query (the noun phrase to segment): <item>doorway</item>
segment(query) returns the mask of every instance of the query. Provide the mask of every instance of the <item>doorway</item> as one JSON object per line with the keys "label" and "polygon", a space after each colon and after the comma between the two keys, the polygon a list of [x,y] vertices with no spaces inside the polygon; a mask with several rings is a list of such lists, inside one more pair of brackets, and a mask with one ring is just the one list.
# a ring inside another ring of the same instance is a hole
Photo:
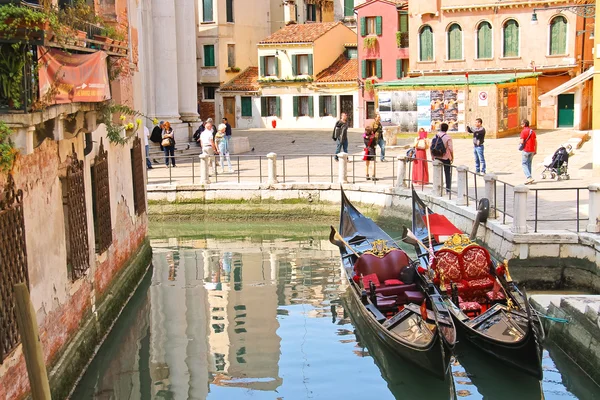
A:
{"label": "doorway", "polygon": [[224,117],[228,119],[227,120],[233,129],[234,128],[236,127],[235,110],[235,97],[225,97],[223,98],[224,106]]}
{"label": "doorway", "polygon": [[352,128],[353,126],[353,115],[354,111],[353,100],[353,96],[351,95],[343,95],[345,96],[340,96],[340,107],[341,113],[346,113],[348,117],[348,127]]}
{"label": "doorway", "polygon": [[574,94],[559,94],[558,97],[558,121],[557,125],[559,128],[564,127],[574,127]]}

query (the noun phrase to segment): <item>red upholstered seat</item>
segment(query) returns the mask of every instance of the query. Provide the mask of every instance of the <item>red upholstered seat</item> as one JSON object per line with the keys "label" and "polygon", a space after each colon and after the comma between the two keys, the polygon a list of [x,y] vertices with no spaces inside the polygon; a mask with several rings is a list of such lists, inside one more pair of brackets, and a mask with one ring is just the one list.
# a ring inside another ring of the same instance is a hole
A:
{"label": "red upholstered seat", "polygon": [[490,257],[488,251],[484,248],[478,245],[471,245],[464,249],[461,254],[462,262],[462,277],[468,284],[470,292],[484,292],[493,287],[494,281],[489,271],[490,261]]}
{"label": "red upholstered seat", "polygon": [[389,280],[385,280],[384,283],[386,286],[397,285],[401,285],[405,284],[401,281],[397,279],[387,279]]}
{"label": "red upholstered seat", "polygon": [[461,311],[470,316],[475,315],[479,315],[481,312],[481,308],[482,308],[480,304],[476,302],[461,302],[463,303],[459,303],[459,308],[460,306]]}
{"label": "red upholstered seat", "polygon": [[497,301],[504,300],[505,298],[505,294],[500,290],[495,293],[495,295],[493,291],[490,291],[486,292],[486,297],[490,302],[493,301]]}
{"label": "red upholstered seat", "polygon": [[363,287],[367,290],[370,286],[370,281],[374,284],[376,288],[381,286],[377,274],[374,273],[366,275],[363,275],[362,280],[363,278]]}
{"label": "red upholstered seat", "polygon": [[406,298],[406,303],[408,303],[421,304],[425,298],[424,294],[422,292],[418,291],[405,291],[404,294]]}
{"label": "red upholstered seat", "polygon": [[376,275],[377,283],[372,277],[371,279],[376,286],[377,293],[387,296],[394,295],[401,296],[407,290],[415,289],[417,285],[411,284],[404,284],[399,280],[400,272],[404,267],[410,264],[410,260],[405,252],[399,249],[393,249],[381,258],[372,254],[363,254],[357,261],[354,266],[355,273],[360,276],[362,273],[364,281],[365,288],[368,288],[368,283],[367,276]]}
{"label": "red upholstered seat", "polygon": [[441,275],[443,275],[444,280],[447,290],[450,290],[450,284],[455,283],[457,284],[459,291],[468,287],[468,286],[462,277],[461,268],[461,259],[460,254],[450,249],[441,249],[437,251],[432,267],[435,272],[434,283],[439,285],[441,282]]}

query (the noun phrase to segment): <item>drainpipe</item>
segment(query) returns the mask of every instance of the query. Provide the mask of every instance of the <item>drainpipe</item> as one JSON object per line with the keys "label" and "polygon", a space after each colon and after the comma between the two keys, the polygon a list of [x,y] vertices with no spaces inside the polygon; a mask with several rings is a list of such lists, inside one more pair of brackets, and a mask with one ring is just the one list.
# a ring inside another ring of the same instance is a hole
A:
{"label": "drainpipe", "polygon": [[594,67],[593,80],[593,89],[592,106],[594,111],[592,114],[592,128],[593,132],[592,136],[593,156],[593,168],[592,175],[596,177],[600,175],[600,56],[599,52],[600,48],[600,7],[596,7],[595,13],[594,32],[594,46],[593,63]]}

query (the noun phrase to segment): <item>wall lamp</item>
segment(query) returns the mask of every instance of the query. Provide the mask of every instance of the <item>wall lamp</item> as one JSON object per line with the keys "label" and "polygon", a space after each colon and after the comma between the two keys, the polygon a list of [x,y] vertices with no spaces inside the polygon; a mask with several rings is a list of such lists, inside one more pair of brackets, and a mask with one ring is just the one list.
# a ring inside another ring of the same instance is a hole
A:
{"label": "wall lamp", "polygon": [[576,31],[576,36],[580,36],[586,33],[586,32],[590,32],[589,37],[590,40],[593,40],[595,38],[593,30],[580,30]]}
{"label": "wall lamp", "polygon": [[[281,52],[285,54],[287,54],[287,50],[286,49],[282,49]],[[279,54],[279,50],[276,50],[275,55],[278,56]]]}
{"label": "wall lamp", "polygon": [[594,18],[595,14],[595,4],[579,4],[581,5],[561,6],[552,7],[534,8],[533,11],[531,21],[532,26],[538,24],[537,11],[551,10],[569,11],[579,16],[586,18]]}

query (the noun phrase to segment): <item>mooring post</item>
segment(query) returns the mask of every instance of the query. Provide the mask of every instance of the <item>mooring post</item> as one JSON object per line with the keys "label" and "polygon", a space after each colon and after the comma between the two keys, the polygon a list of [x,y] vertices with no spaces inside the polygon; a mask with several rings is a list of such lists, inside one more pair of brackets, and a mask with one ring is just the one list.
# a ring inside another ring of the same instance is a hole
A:
{"label": "mooring post", "polygon": [[513,223],[511,229],[512,233],[527,233],[528,229],[527,224],[527,198],[529,190],[527,186],[523,185],[519,185],[514,187],[514,198]]}
{"label": "mooring post", "polygon": [[24,283],[19,283],[14,286],[14,291],[16,310],[16,314],[19,331],[21,338],[23,351],[29,378],[32,398],[35,400],[50,400],[51,398],[49,383],[41,344],[40,340],[36,315],[32,305],[27,287]]}
{"label": "mooring post", "polygon": [[433,169],[433,178],[432,183],[433,185],[431,193],[434,196],[442,196],[442,184],[443,164],[440,160],[436,159],[432,161]]}
{"label": "mooring post", "polygon": [[406,179],[407,169],[407,159],[405,155],[398,155],[397,158],[397,164],[398,162],[397,171],[397,178],[395,186],[397,188],[403,188],[408,186]]}
{"label": "mooring post", "polygon": [[457,195],[456,204],[459,205],[464,206],[468,204],[468,175],[469,167],[461,165],[456,168],[457,170]]}
{"label": "mooring post", "polygon": [[277,160],[277,154],[273,152],[267,154],[268,164],[268,185],[273,185],[278,183],[277,174],[277,166],[276,162]]}
{"label": "mooring post", "polygon": [[208,184],[210,183],[209,176],[208,165],[208,161],[210,156],[204,153],[203,153],[199,155],[200,163],[200,184]]}
{"label": "mooring post", "polygon": [[344,152],[342,152],[337,154],[338,158],[338,177],[339,183],[348,183],[348,154]]}
{"label": "mooring post", "polygon": [[489,214],[488,218],[495,219],[497,214],[496,213],[495,195],[496,191],[496,181],[497,177],[494,173],[484,174],[484,178],[485,186],[484,195],[489,201]]}
{"label": "mooring post", "polygon": [[600,192],[600,184],[593,184],[588,186],[589,194],[589,220],[585,231],[592,233],[596,233],[600,232]]}

